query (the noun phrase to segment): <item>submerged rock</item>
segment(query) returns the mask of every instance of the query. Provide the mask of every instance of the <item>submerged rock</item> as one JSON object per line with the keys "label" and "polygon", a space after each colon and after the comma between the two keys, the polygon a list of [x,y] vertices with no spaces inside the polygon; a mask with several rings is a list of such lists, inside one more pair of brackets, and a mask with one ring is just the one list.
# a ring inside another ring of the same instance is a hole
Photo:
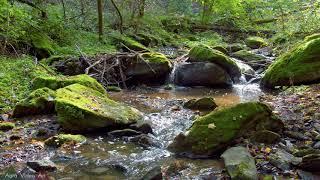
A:
{"label": "submerged rock", "polygon": [[46,87],[50,89],[55,90],[74,84],[80,84],[88,87],[98,91],[102,93],[104,93],[106,92],[104,88],[101,84],[97,82],[97,80],[87,75],[83,74],[82,75],[72,76],[40,76],[34,79],[33,84],[33,88],[36,89],[42,88]]}
{"label": "submerged rock", "polygon": [[141,53],[141,58],[133,59],[125,72],[125,74],[129,79],[130,77],[129,81],[135,83],[155,83],[160,84],[164,83],[166,79],[169,75],[171,71],[172,67],[172,66],[171,62],[167,59],[165,55],[158,53],[143,53],[142,55]]}
{"label": "submerged rock", "polygon": [[82,135],[63,134],[62,134],[61,134],[54,136],[48,139],[44,142],[46,144],[44,145],[50,146],[59,147],[66,143],[69,143],[82,144],[86,142],[86,137],[85,137]]}
{"label": "submerged rock", "polygon": [[268,46],[268,44],[266,40],[260,37],[252,36],[253,37],[248,37],[245,41],[246,45],[249,47],[253,49],[257,49],[259,48]]}
{"label": "submerged rock", "polygon": [[306,84],[320,82],[320,38],[316,38],[306,42],[304,42],[296,47],[290,51],[279,57],[267,70],[262,80],[261,84],[265,87],[269,88],[273,88],[276,86],[286,86]]}
{"label": "submerged rock", "polygon": [[0,131],[7,131],[12,129],[15,128],[15,124],[11,122],[0,122]]}
{"label": "submerged rock", "polygon": [[156,139],[154,139],[149,136],[145,134],[141,134],[141,135],[136,136],[129,139],[132,142],[138,145],[143,147],[144,148],[155,147],[159,147],[162,145],[154,140]]}
{"label": "submerged rock", "polygon": [[123,104],[114,101],[108,98],[106,95],[88,87],[78,84],[74,84],[57,90],[57,97],[55,101],[55,107],[58,117],[58,122],[63,128],[67,130],[82,131],[91,130],[99,128],[107,128],[128,126],[141,120],[142,119],[142,115],[138,110]]}
{"label": "submerged rock", "polygon": [[27,162],[27,164],[29,167],[37,172],[42,171],[47,171],[51,172],[56,170],[57,169],[56,164],[49,160],[38,160],[36,161],[31,161]]}
{"label": "submerged rock", "polygon": [[19,117],[31,115],[44,114],[49,114],[54,112],[54,107],[55,91],[52,90],[48,88],[42,88],[34,91],[25,99],[19,102],[15,107],[13,113],[13,117]]}
{"label": "submerged rock", "polygon": [[197,86],[218,87],[229,87],[232,85],[232,81],[229,75],[224,69],[217,65],[213,63],[202,62],[200,63],[194,63],[182,64],[177,67],[174,81],[177,85],[186,86]]}
{"label": "submerged rock", "polygon": [[207,115],[196,119],[191,127],[185,134],[181,134],[176,137],[173,142],[168,148],[172,151],[178,153],[192,153],[197,156],[209,156],[222,151],[237,138],[243,136],[244,134],[248,135],[253,130],[269,130],[278,131],[282,130],[284,126],[283,122],[274,116],[270,108],[265,104],[257,102],[251,102],[249,103],[244,103],[228,108],[216,111],[214,111]]}
{"label": "submerged rock", "polygon": [[196,110],[214,110],[217,106],[213,98],[209,97],[203,97],[205,98],[196,99],[192,99],[186,102],[183,106],[186,108]]}
{"label": "submerged rock", "polygon": [[238,146],[240,147],[233,147],[225,151],[221,156],[223,158],[225,166],[229,175],[230,175],[231,179],[242,180],[256,180],[258,179],[257,170],[255,165],[255,161],[254,159],[245,147],[244,147]]}
{"label": "submerged rock", "polygon": [[190,51],[188,55],[189,57],[188,62],[208,62],[213,63],[223,68],[230,76],[234,81],[237,81],[241,76],[241,72],[239,68],[235,62],[230,58],[221,52],[204,45],[199,45],[194,47],[190,50]]}

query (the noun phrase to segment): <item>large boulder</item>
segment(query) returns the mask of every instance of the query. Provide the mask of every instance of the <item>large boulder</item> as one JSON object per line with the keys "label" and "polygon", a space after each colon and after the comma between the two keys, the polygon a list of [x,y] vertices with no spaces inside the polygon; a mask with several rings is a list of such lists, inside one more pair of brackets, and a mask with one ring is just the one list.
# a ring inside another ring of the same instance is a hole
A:
{"label": "large boulder", "polygon": [[140,55],[140,58],[135,59],[129,64],[128,68],[125,73],[126,75],[129,79],[129,81],[133,81],[135,83],[157,83],[161,84],[165,82],[166,79],[169,75],[171,71],[172,67],[172,66],[171,62],[167,59],[165,55],[158,53],[144,53]]}
{"label": "large boulder", "polygon": [[58,116],[58,123],[61,124],[64,129],[72,131],[85,131],[103,128],[109,129],[119,127],[125,127],[137,122],[142,119],[142,114],[138,110],[123,104],[114,101],[108,98],[105,94],[88,87],[78,84],[75,84],[59,89],[56,92],[55,108]]}
{"label": "large boulder", "polygon": [[247,50],[241,50],[232,54],[232,56],[243,61],[249,65],[254,69],[257,70],[265,67],[264,65],[266,62],[266,58],[260,55],[255,54]]}
{"label": "large boulder", "polygon": [[44,114],[53,113],[54,111],[54,107],[55,91],[45,87],[46,88],[41,88],[34,91],[25,99],[19,102],[15,107],[13,113],[13,117],[17,117],[16,118],[24,116],[40,114]]}
{"label": "large boulder", "polygon": [[188,55],[189,57],[188,62],[208,62],[213,63],[220,66],[221,67],[227,72],[234,81],[238,80],[241,76],[241,72],[239,68],[235,62],[230,58],[221,52],[215,49],[213,49],[205,45],[200,45],[193,47],[190,51]]}
{"label": "large boulder", "polygon": [[254,49],[255,49],[268,46],[268,42],[264,39],[260,37],[252,36],[250,37],[248,37],[245,41],[246,45],[251,48]]}
{"label": "large boulder", "polygon": [[218,87],[222,86],[223,87],[227,87],[232,86],[232,81],[229,75],[224,69],[217,65],[213,63],[204,62],[200,62],[198,63],[187,63],[179,65],[176,67],[174,80],[175,84],[183,86],[199,86]]}
{"label": "large boulder", "polygon": [[170,150],[179,154],[191,153],[195,156],[210,156],[220,152],[233,142],[235,139],[244,135],[250,135],[255,130],[265,130],[280,131],[284,126],[281,120],[280,120],[273,115],[271,109],[265,104],[257,102],[252,102],[248,103],[243,103],[232,107],[211,112],[210,114],[197,118],[188,131],[184,134],[179,134],[169,146]]}
{"label": "large boulder", "polygon": [[233,147],[225,151],[221,156],[223,158],[225,166],[229,175],[230,175],[231,179],[242,180],[256,180],[258,179],[257,170],[255,165],[255,161],[254,159],[245,147],[244,147],[238,146],[240,147]]}
{"label": "large boulder", "polygon": [[320,38],[316,38],[306,42],[304,42],[293,49],[287,53],[278,58],[267,70],[264,77],[262,79],[261,84],[265,87],[269,88],[273,88],[276,86],[286,86],[306,84],[320,82]]}
{"label": "large boulder", "polygon": [[34,79],[33,82],[33,89],[37,89],[46,87],[51,89],[54,90],[68,86],[76,83],[89,87],[102,93],[104,93],[106,92],[104,88],[101,84],[97,82],[97,80],[87,75],[83,74],[79,75],[73,76],[40,76]]}

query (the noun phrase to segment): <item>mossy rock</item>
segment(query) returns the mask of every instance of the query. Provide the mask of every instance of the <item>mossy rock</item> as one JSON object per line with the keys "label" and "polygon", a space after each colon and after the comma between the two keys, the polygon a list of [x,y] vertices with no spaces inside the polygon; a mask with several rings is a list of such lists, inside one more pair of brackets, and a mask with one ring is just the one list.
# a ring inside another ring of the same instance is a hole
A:
{"label": "mossy rock", "polygon": [[54,136],[48,139],[44,142],[46,146],[59,147],[66,143],[82,144],[86,142],[86,137],[82,135],[63,134],[62,134],[61,134]]}
{"label": "mossy rock", "polygon": [[116,86],[107,86],[106,89],[108,92],[121,92],[122,90],[120,87]]}
{"label": "mossy rock", "polygon": [[309,36],[306,36],[304,39],[305,42],[311,41],[311,40],[320,38],[320,33],[315,33],[317,34],[313,34]]}
{"label": "mossy rock", "polygon": [[133,59],[129,65],[125,73],[127,77],[131,77],[129,81],[136,83],[157,83],[162,84],[170,73],[172,68],[172,63],[168,60],[166,56],[160,53],[155,53],[151,52],[149,53],[142,53],[138,59]]}
{"label": "mossy rock", "polygon": [[12,129],[15,128],[15,124],[11,122],[0,122],[0,131],[7,131]]}
{"label": "mossy rock", "polygon": [[117,34],[113,34],[112,37],[117,45],[127,51],[130,51],[126,48],[129,48],[130,50],[139,51],[149,51],[149,49],[142,44],[130,37],[123,35]]}
{"label": "mossy rock", "polygon": [[318,38],[298,45],[290,51],[279,57],[267,70],[264,77],[262,79],[261,84],[265,87],[269,88],[273,88],[276,86],[288,86],[295,85],[308,84],[320,82],[320,38]]}
{"label": "mossy rock", "polygon": [[247,148],[240,146],[236,147],[233,147],[227,150],[223,153],[221,157],[223,158],[226,169],[231,178],[231,179],[238,180],[258,180],[258,175],[257,170],[254,159],[251,155]]}
{"label": "mossy rock", "polygon": [[213,98],[211,97],[203,97],[205,98],[196,99],[192,99],[186,102],[183,106],[186,108],[194,110],[214,110],[217,106]]}
{"label": "mossy rock", "polygon": [[55,91],[45,87],[46,88],[41,88],[34,91],[25,99],[19,102],[15,107],[13,113],[13,117],[21,117],[30,115],[43,114],[53,113],[54,111],[54,107]]}
{"label": "mossy rock", "polygon": [[105,94],[88,87],[78,84],[74,84],[64,88],[58,89],[56,94],[55,107],[58,117],[58,122],[65,130],[76,131],[86,131],[93,130],[101,128],[106,128],[106,130],[109,128],[128,126],[141,120],[142,119],[142,115],[138,110],[123,104],[114,101],[108,98]]}
{"label": "mossy rock", "polygon": [[32,46],[33,46],[34,51],[35,55],[36,56],[40,59],[46,58],[53,54],[54,50],[54,45],[52,40],[46,35],[42,33],[31,33],[30,37]]}
{"label": "mossy rock", "polygon": [[228,51],[226,47],[221,45],[218,45],[214,46],[211,48],[219,51],[226,55],[228,55]]}
{"label": "mossy rock", "polygon": [[237,52],[238,51],[247,49],[246,45],[239,43],[234,43],[232,44],[231,44],[227,46],[227,50],[232,53],[233,52]]}
{"label": "mossy rock", "polygon": [[234,80],[237,79],[241,76],[241,72],[239,68],[235,62],[230,58],[221,52],[217,50],[213,49],[208,46],[204,45],[200,45],[193,47],[190,51],[188,55],[189,57],[188,61],[191,62],[208,62],[216,64],[220,66],[227,71],[227,72]]}
{"label": "mossy rock", "polygon": [[233,142],[235,139],[244,135],[248,135],[253,130],[272,130],[276,132],[282,130],[284,126],[283,122],[274,116],[271,109],[265,104],[257,102],[252,102],[248,103],[243,103],[232,107],[214,111],[207,115],[197,118],[187,132],[179,135],[174,139],[173,143],[169,145],[169,149],[174,152],[180,154],[191,153],[196,156],[210,156],[220,152]]}
{"label": "mossy rock", "polygon": [[104,88],[101,84],[97,82],[97,80],[87,75],[83,74],[79,75],[73,76],[40,76],[34,79],[33,82],[33,89],[37,89],[47,87],[53,90],[57,90],[57,89],[65,87],[69,85],[77,83],[91,88],[98,91],[102,93],[104,93],[106,92]]}
{"label": "mossy rock", "polygon": [[264,66],[259,64],[264,64],[266,60],[264,57],[253,53],[247,50],[241,50],[232,54],[232,56],[243,61],[249,65],[254,69],[256,70],[260,68],[264,68]]}
{"label": "mossy rock", "polygon": [[254,36],[250,37],[248,37],[245,41],[246,45],[251,48],[254,49],[256,49],[268,46],[268,42],[263,38]]}

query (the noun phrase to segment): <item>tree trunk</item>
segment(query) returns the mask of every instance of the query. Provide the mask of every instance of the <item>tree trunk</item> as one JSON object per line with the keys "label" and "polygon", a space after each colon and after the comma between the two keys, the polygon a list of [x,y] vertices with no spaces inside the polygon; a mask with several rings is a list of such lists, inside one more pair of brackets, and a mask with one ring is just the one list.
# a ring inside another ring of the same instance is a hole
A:
{"label": "tree trunk", "polygon": [[120,23],[119,21],[120,24],[119,25],[120,33],[123,34],[123,18],[121,13],[118,7],[114,1],[115,0],[111,0],[111,1],[113,5],[116,10],[119,17]]}
{"label": "tree trunk", "polygon": [[102,0],[97,0],[98,10],[98,28],[99,40],[102,41],[103,33],[103,4]]}
{"label": "tree trunk", "polygon": [[139,9],[139,18],[142,18],[144,16],[145,10],[145,0],[140,0]]}

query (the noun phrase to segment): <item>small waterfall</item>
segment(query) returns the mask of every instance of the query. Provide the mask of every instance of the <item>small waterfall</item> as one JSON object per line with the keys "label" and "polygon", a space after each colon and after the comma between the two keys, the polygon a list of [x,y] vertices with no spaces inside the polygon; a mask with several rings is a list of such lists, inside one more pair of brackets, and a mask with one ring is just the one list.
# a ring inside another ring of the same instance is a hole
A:
{"label": "small waterfall", "polygon": [[169,84],[174,84],[175,82],[175,77],[176,71],[178,64],[177,63],[173,63],[173,68],[169,76],[168,83]]}

